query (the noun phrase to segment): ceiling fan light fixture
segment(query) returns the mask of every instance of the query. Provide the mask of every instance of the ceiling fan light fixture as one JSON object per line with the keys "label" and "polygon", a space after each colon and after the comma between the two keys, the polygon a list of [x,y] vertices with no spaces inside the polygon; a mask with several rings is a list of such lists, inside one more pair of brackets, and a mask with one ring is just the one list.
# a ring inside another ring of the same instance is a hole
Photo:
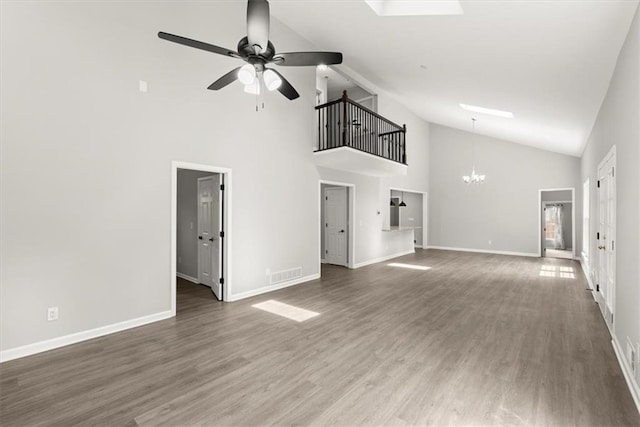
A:
{"label": "ceiling fan light fixture", "polygon": [[265,85],[270,92],[277,89],[281,86],[282,80],[277,73],[270,69],[266,69],[263,74],[263,77]]}
{"label": "ceiling fan light fixture", "polygon": [[251,85],[256,79],[256,72],[255,67],[251,64],[246,64],[242,66],[238,72],[238,80],[245,85]]}
{"label": "ceiling fan light fixture", "polygon": [[250,84],[244,86],[244,92],[255,95],[260,95],[261,90],[260,89],[260,83],[258,79],[254,79],[254,82]]}

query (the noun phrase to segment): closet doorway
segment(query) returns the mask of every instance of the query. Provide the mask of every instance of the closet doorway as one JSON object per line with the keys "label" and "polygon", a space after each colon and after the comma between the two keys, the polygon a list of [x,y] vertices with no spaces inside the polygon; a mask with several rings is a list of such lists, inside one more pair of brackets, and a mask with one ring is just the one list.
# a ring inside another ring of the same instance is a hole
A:
{"label": "closet doorway", "polygon": [[565,189],[549,189],[540,190],[539,195],[539,237],[539,252],[541,257],[571,259],[575,259],[575,217],[574,188],[567,188]]}

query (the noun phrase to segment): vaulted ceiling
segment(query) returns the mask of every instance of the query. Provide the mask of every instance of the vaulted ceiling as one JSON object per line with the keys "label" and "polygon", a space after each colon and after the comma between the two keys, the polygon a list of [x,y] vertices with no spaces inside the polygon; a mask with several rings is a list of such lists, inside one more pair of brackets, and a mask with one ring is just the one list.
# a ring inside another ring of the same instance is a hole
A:
{"label": "vaulted ceiling", "polygon": [[[394,97],[427,121],[465,130],[471,130],[471,117],[477,117],[476,131],[482,134],[544,149],[577,156],[581,155],[606,92],[621,48],[638,4],[637,0],[460,1],[464,13],[457,15],[403,16],[379,16],[362,0],[338,1],[303,1],[271,0],[271,12],[274,17],[321,49],[343,51],[345,64]],[[469,112],[459,107],[461,103],[514,112],[514,118],[510,119]]]}

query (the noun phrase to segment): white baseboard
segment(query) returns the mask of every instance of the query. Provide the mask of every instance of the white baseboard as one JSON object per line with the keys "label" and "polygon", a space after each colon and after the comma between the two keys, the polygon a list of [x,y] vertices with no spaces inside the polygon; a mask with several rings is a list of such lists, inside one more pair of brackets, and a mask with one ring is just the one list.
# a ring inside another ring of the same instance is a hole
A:
{"label": "white baseboard", "polygon": [[178,277],[194,283],[197,284],[199,284],[200,283],[198,279],[188,275],[178,272],[176,272],[176,276]]}
{"label": "white baseboard", "polygon": [[88,340],[110,334],[126,330],[172,317],[171,310],[150,315],[84,331],[63,336],[27,345],[6,350],[0,352],[0,363],[62,347]]}
{"label": "white baseboard", "polygon": [[592,280],[589,266],[584,262],[582,258],[579,258],[578,261],[579,261],[584,274],[587,280],[588,287],[590,288],[593,297],[596,302],[597,300],[595,292],[595,287]]}
{"label": "white baseboard", "polygon": [[632,395],[634,402],[639,413],[640,413],[640,388],[633,375],[633,373],[626,360],[624,356],[625,353],[621,347],[615,335],[612,333],[612,345],[617,358],[621,368],[627,384]]}
{"label": "white baseboard", "polygon": [[254,296],[300,284],[313,280],[320,278],[320,273],[305,276],[292,280],[274,285],[266,286],[253,290],[231,295],[229,297],[229,301],[236,301]]}
{"label": "white baseboard", "polygon": [[539,259],[540,255],[536,253],[531,253],[519,252],[507,251],[489,250],[483,249],[461,248],[451,247],[435,246],[427,246],[428,249],[432,249],[454,251],[466,252],[481,253],[493,254],[504,255],[516,256],[529,257],[535,257]]}
{"label": "white baseboard", "polygon": [[415,253],[415,249],[410,249],[412,250],[409,250],[394,254],[383,257],[362,262],[358,263],[355,264],[353,268],[355,269],[363,267],[369,265],[385,261],[402,256]]}

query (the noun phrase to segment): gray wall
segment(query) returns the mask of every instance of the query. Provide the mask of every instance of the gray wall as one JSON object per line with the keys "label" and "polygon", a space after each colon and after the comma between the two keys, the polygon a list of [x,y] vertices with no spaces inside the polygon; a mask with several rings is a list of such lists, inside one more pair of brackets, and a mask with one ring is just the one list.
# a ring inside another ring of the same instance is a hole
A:
{"label": "gray wall", "polygon": [[[390,185],[427,191],[428,124],[379,90],[379,109],[384,116],[409,126],[408,145],[410,168],[407,176],[381,179],[316,168],[313,158],[315,119],[315,69],[311,67],[287,67],[286,76],[302,96],[292,103],[277,93],[265,94],[265,108],[255,112],[255,97],[245,94],[237,82],[218,92],[205,90],[210,83],[239,64],[232,60],[158,39],[157,32],[162,30],[234,47],[246,18],[246,3],[242,2],[3,2],[0,20],[0,82],[2,87],[0,180],[1,194],[0,350],[5,350],[170,311],[171,161],[183,161],[233,169],[232,195],[233,249],[231,295],[253,292],[269,285],[265,272],[301,267],[303,277],[319,274],[319,178],[358,184],[356,207],[356,262],[367,262],[414,248],[411,241],[381,232]],[[311,50],[315,48],[274,19],[270,35],[283,51]],[[60,318],[54,322],[46,322],[47,307],[59,306]],[[148,81],[148,93],[138,92],[138,80]],[[47,187],[33,198],[31,184]],[[295,209],[285,209],[295,200]],[[36,82],[37,90],[26,90]]]}
{"label": "gray wall", "polygon": [[[318,173],[312,161],[315,93],[314,67],[289,67],[285,75],[302,95],[294,103],[276,93],[265,95],[265,109],[255,112],[255,97],[245,94],[238,82],[216,93],[205,87],[237,65],[237,61],[160,40],[156,32],[163,30],[234,47],[246,19],[246,2],[53,2],[6,2],[2,4],[1,29],[2,140],[1,179],[2,196],[1,349],[9,349],[170,310],[171,162],[175,160],[232,168],[233,172],[233,295],[269,285],[265,272],[301,267],[303,276],[318,274]],[[312,47],[274,20],[271,34],[284,50],[307,50]],[[60,320],[46,322],[46,310],[54,305],[60,308]],[[30,195],[33,182],[46,187],[36,198]],[[138,92],[138,80],[148,81],[148,93]],[[282,209],[295,199],[296,209]],[[37,82],[37,90],[24,90]]]}
{"label": "gray wall", "polygon": [[205,172],[190,170],[185,170],[179,169],[177,177],[177,257],[176,263],[177,272],[198,279],[198,203],[197,182],[198,178],[214,175],[209,172]]}
{"label": "gray wall", "polygon": [[[534,255],[538,253],[538,206],[539,190],[547,188],[579,188],[579,174],[580,162],[578,158],[554,153],[450,128],[431,124],[430,149],[429,246],[434,246],[523,253]],[[471,173],[471,144],[473,137],[476,143],[476,171],[488,176],[483,184],[464,184],[461,176]],[[575,235],[581,236],[578,228]]]}
{"label": "gray wall", "polygon": [[[590,263],[589,274],[598,267],[595,234],[597,230],[598,215],[597,208],[597,166],[610,149],[615,143],[617,152],[616,184],[617,199],[616,232],[616,282],[614,335],[625,352],[627,336],[636,346],[640,344],[640,276],[639,270],[640,244],[638,221],[640,217],[640,176],[639,172],[640,120],[640,25],[637,10],[627,38],[620,53],[610,85],[582,158],[581,172],[582,180],[590,179]],[[636,384],[640,383],[640,370],[637,370]]]}
{"label": "gray wall", "polygon": [[[572,197],[571,190],[559,190],[555,191],[543,191],[541,197],[542,201],[547,201],[551,202],[556,201],[571,201]],[[577,193],[578,189],[577,188],[573,190]]]}

